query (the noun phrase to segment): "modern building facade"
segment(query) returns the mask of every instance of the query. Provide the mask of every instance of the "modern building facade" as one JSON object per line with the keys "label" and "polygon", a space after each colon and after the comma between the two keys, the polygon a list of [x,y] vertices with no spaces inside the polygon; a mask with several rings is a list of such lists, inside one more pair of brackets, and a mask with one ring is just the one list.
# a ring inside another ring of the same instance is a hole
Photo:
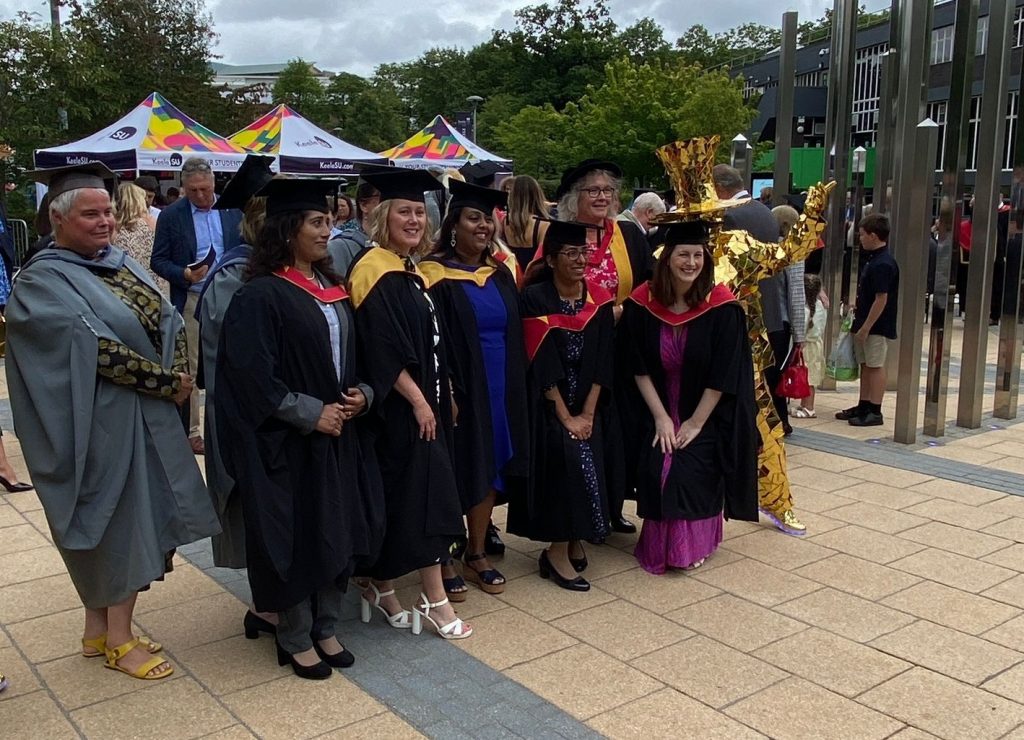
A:
{"label": "modern building facade", "polygon": [[[278,78],[287,66],[287,63],[248,65],[232,65],[215,62],[210,64],[215,76],[213,82],[214,86],[223,86],[232,91],[247,88],[254,88],[264,90],[261,102],[269,104],[272,102],[271,91]],[[310,68],[313,74],[323,86],[327,86],[334,76],[332,73],[321,70],[311,63]]]}

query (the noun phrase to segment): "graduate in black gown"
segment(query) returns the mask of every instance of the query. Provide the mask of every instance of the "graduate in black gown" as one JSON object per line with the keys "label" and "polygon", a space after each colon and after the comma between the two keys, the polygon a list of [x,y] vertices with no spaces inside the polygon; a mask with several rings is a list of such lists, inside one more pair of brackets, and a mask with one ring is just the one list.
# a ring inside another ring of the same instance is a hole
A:
{"label": "graduate in black gown", "polygon": [[357,343],[349,296],[331,268],[326,246],[329,230],[327,194],[336,185],[315,180],[272,180],[259,193],[267,197],[267,216],[252,253],[247,281],[234,297],[225,315],[216,371],[216,413],[223,432],[218,438],[226,469],[237,484],[242,497],[248,574],[256,610],[278,612],[277,640],[279,664],[289,663],[302,678],[328,678],[333,667],[347,667],[354,659],[337,638],[343,591],[352,572],[376,557],[384,533],[383,491],[372,448],[364,433],[364,415],[374,402],[373,389],[357,380]]}
{"label": "graduate in black gown", "polygon": [[[473,628],[457,617],[444,591],[440,563],[448,558],[456,539],[463,534],[462,511],[450,446],[455,407],[440,315],[427,291],[427,283],[412,258],[430,251],[424,193],[441,189],[441,185],[425,171],[399,170],[387,172],[363,172],[362,177],[381,192],[381,202],[370,217],[370,236],[375,244],[359,254],[348,272],[361,350],[377,396],[376,423],[376,449],[383,479],[387,509],[386,533],[380,556],[371,571],[373,577],[363,594],[362,619],[369,622],[372,606],[381,611],[392,627],[420,632],[423,619],[429,620],[444,639],[468,638]],[[418,569],[423,589],[411,616],[395,597],[392,580]]]}
{"label": "graduate in black gown", "polygon": [[727,286],[714,283],[714,262],[708,246],[709,230],[703,221],[674,224],[666,231],[666,242],[651,279],[630,295],[620,327],[631,344],[631,369],[645,404],[637,432],[641,441],[636,478],[638,513],[645,521],[634,553],[644,570],[658,575],[670,568],[696,569],[717,548],[722,538],[723,517],[751,521],[758,520],[756,406],[753,395],[754,377],[745,312]]}
{"label": "graduate in black gown", "polygon": [[533,262],[521,297],[524,335],[529,365],[527,382],[531,429],[531,474],[526,495],[510,500],[508,530],[517,535],[552,544],[539,556],[540,575],[569,590],[588,591],[591,584],[577,573],[586,568],[586,557],[570,559],[569,541],[603,538],[610,530],[605,454],[614,371],[613,348],[613,296],[584,278],[591,247],[586,246],[589,225],[552,221],[545,237],[543,262]]}
{"label": "graduate in black gown", "polygon": [[[493,209],[505,206],[507,194],[453,180],[449,183],[452,195],[433,255],[418,265],[429,281],[430,293],[441,316],[459,419],[453,434],[456,479],[468,525],[468,545],[464,556],[466,577],[487,593],[496,594],[505,591],[505,577],[488,562],[485,547],[491,513],[497,499],[506,500],[512,490],[524,486],[528,472],[528,423],[526,406],[525,358],[515,276],[506,264],[495,259]],[[461,577],[446,577],[444,585],[451,601],[464,601],[466,586]]]}

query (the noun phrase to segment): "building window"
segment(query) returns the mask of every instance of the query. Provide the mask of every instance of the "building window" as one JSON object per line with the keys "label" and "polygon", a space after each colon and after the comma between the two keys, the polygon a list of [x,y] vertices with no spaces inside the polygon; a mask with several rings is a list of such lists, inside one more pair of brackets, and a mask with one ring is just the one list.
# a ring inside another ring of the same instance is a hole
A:
{"label": "building window", "polygon": [[855,57],[854,72],[853,117],[854,133],[866,137],[867,146],[873,145],[876,134],[880,92],[881,56],[888,50],[888,43],[873,46],[857,50]]}
{"label": "building window", "polygon": [[970,111],[967,133],[966,170],[976,170],[976,166],[978,142],[978,137],[980,125],[981,105],[981,99],[979,95],[971,98]]}
{"label": "building window", "polygon": [[1008,95],[1007,120],[1004,141],[1003,169],[1010,170],[1013,166],[1013,147],[1019,119],[1019,95],[1017,91],[1013,91]]}
{"label": "building window", "polygon": [[927,107],[927,115],[938,127],[936,162],[936,169],[941,171],[942,167],[945,144],[947,101],[930,102]]}
{"label": "building window", "polygon": [[930,64],[934,65],[951,62],[953,51],[953,42],[954,26],[947,26],[933,30],[932,35],[931,58]]}
{"label": "building window", "polygon": [[984,16],[977,19],[977,32],[976,55],[984,55],[988,32],[989,20],[989,16]]}
{"label": "building window", "polygon": [[1024,7],[1017,7],[1015,18],[1013,25],[1013,48],[1018,48],[1024,46]]}

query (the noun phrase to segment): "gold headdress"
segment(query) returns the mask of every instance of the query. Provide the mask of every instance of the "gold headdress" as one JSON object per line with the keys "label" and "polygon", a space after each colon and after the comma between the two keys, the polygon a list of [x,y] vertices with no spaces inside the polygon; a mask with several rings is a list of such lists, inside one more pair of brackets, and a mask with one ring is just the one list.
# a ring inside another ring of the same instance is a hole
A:
{"label": "gold headdress", "polygon": [[700,218],[715,224],[720,222],[725,209],[742,204],[743,200],[722,200],[717,197],[713,179],[713,171],[720,137],[716,135],[669,143],[655,151],[666,170],[676,195],[676,210],[653,218],[656,223],[670,223]]}

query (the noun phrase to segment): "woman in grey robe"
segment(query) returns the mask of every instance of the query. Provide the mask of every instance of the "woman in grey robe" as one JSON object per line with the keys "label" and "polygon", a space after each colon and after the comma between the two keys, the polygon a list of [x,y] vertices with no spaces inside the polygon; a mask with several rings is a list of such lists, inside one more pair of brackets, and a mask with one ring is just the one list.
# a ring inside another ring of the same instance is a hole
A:
{"label": "woman in grey robe", "polygon": [[6,313],[8,329],[7,378],[15,426],[54,540],[85,608],[83,655],[106,655],[106,666],[143,679],[164,678],[173,672],[166,660],[149,655],[160,647],[132,633],[132,615],[138,593],[166,574],[174,549],[218,532],[217,521],[199,471],[184,434],[176,405],[182,403],[193,387],[185,356],[183,321],[158,290],[143,267],[109,243],[114,223],[107,185],[115,176],[99,163],[29,173],[37,180],[49,184],[56,243],[27,262],[16,281]]}

